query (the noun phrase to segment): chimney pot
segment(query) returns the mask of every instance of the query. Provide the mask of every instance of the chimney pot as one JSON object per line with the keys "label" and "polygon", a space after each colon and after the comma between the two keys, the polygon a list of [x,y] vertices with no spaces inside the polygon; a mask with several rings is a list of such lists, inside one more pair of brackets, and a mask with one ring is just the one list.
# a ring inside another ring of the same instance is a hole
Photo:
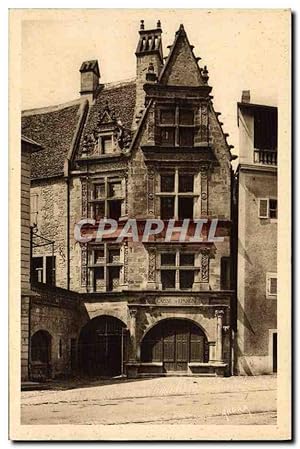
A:
{"label": "chimney pot", "polygon": [[250,103],[250,90],[244,90],[242,91],[242,95],[241,102],[244,103]]}

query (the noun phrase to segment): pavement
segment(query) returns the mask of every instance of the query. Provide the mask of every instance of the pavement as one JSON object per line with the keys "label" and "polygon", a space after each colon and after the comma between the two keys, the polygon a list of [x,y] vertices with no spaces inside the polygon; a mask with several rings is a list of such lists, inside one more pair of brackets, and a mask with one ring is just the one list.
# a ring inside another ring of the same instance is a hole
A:
{"label": "pavement", "polygon": [[226,378],[212,377],[165,377],[130,380],[124,379],[100,380],[78,380],[49,384],[44,390],[22,391],[21,396],[21,424],[76,424],[80,425],[102,424],[113,425],[139,423],[160,424],[220,424],[225,425],[248,424],[275,425],[277,417],[276,406],[276,399],[277,381],[276,376],[257,376],[253,377],[230,377]]}

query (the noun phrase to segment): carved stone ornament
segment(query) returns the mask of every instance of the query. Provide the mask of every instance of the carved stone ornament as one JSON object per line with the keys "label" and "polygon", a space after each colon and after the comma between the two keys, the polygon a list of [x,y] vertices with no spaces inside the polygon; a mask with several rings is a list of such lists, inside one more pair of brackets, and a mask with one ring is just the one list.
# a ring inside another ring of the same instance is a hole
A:
{"label": "carved stone ornament", "polygon": [[99,154],[99,139],[103,132],[111,131],[113,136],[113,141],[116,148],[116,152],[126,152],[130,145],[133,135],[130,129],[125,128],[121,120],[117,119],[114,111],[111,111],[107,103],[103,111],[99,115],[99,119],[94,129],[89,133],[84,135],[83,142],[82,153],[82,157],[91,156]]}

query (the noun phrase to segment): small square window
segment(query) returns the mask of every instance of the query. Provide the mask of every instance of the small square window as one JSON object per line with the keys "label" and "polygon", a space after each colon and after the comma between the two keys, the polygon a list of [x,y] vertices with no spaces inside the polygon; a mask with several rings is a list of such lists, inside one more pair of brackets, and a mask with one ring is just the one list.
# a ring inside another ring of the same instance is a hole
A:
{"label": "small square window", "polygon": [[174,174],[170,174],[172,175],[161,175],[160,179],[161,181],[161,192],[174,192]]}
{"label": "small square window", "polygon": [[164,253],[162,254],[161,255],[161,265],[174,266],[175,266],[176,254],[174,253]]}
{"label": "small square window", "polygon": [[194,175],[185,175],[179,174],[179,192],[182,193],[189,192],[193,192],[194,188]]}
{"label": "small square window", "polygon": [[164,290],[169,289],[173,289],[175,288],[175,284],[176,274],[175,270],[162,270],[161,273],[161,279],[162,289]]}
{"label": "small square window", "polygon": [[267,273],[266,278],[266,294],[267,298],[276,298],[277,294],[277,274],[275,273]]}

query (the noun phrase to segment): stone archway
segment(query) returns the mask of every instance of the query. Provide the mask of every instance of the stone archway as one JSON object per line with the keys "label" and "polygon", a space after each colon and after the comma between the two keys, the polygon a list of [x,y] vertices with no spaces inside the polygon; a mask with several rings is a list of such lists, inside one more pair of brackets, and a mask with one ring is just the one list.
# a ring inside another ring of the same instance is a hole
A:
{"label": "stone archway", "polygon": [[191,320],[180,318],[169,318],[161,320],[146,333],[141,343],[141,361],[145,363],[162,363],[163,372],[182,371],[187,371],[189,363],[204,363],[208,362],[209,354],[207,337],[201,328]]}
{"label": "stone archway", "polygon": [[123,367],[126,356],[126,326],[122,321],[114,317],[106,315],[102,315],[94,318],[90,321],[82,328],[79,339],[79,367],[82,374],[90,376],[96,376],[111,377],[123,374]]}

